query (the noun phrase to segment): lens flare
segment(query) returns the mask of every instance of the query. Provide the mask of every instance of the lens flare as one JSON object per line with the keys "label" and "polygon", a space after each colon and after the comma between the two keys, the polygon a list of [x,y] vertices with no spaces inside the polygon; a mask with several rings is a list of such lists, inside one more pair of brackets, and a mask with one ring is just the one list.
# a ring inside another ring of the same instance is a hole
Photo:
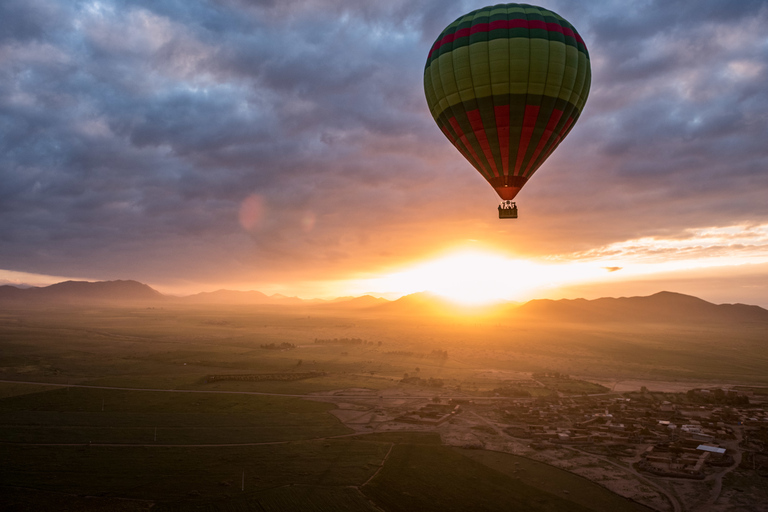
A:
{"label": "lens flare", "polygon": [[316,221],[316,216],[313,212],[307,211],[302,216],[301,220],[301,224],[302,230],[306,233],[311,232],[314,228]]}
{"label": "lens flare", "polygon": [[246,198],[241,204],[239,212],[239,221],[241,225],[246,231],[251,232],[255,231],[260,225],[264,216],[264,209],[263,200],[258,194],[253,194]]}

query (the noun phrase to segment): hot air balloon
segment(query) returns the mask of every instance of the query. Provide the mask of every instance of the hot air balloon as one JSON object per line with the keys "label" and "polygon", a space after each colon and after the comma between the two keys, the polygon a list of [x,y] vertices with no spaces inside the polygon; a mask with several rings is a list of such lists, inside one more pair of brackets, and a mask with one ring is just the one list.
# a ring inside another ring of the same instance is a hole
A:
{"label": "hot air balloon", "polygon": [[500,218],[517,218],[517,208],[513,200],[524,185],[572,129],[586,103],[591,81],[590,59],[586,46],[576,30],[568,21],[550,10],[525,4],[501,4],[476,10],[462,16],[445,28],[432,46],[424,69],[424,85],[427,102],[433,117],[445,136],[490,184],[503,200],[498,209]]}

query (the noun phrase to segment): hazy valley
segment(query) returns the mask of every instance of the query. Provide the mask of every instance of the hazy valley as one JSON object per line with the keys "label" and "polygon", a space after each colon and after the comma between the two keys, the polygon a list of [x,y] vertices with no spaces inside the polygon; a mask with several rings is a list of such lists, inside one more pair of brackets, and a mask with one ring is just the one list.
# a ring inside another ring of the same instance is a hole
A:
{"label": "hazy valley", "polygon": [[[752,305],[715,305],[693,297],[666,292],[654,296],[595,300],[547,301],[465,308],[423,293],[393,301],[364,297],[315,302],[250,292],[220,292],[180,298],[163,295],[138,282],[66,283],[37,289],[0,288],[0,405],[3,459],[3,504],[14,510],[34,510],[56,501],[63,509],[156,510],[441,510],[481,494],[488,497],[477,509],[502,511],[511,501],[528,510],[733,510],[758,510],[768,497],[761,478],[766,427],[763,400],[768,384],[768,311]],[[705,440],[712,422],[712,444],[725,447],[732,459],[723,467],[702,464],[693,479],[666,478],[649,472],[641,453],[649,447],[688,450],[685,436],[656,428],[664,421],[685,425],[698,422]],[[687,392],[694,389],[726,389],[721,401],[708,403]],[[748,397],[749,406],[727,400],[728,394]],[[609,407],[616,419],[605,419]]]}

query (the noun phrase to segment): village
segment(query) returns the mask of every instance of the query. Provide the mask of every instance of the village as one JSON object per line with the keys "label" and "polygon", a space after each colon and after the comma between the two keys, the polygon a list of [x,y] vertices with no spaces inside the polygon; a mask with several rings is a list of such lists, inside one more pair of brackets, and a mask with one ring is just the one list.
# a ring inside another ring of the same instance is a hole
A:
{"label": "village", "polygon": [[359,432],[420,431],[439,433],[444,444],[466,449],[483,449],[520,455],[565,469],[599,483],[617,493],[657,510],[692,510],[725,502],[731,504],[750,500],[748,489],[732,489],[723,483],[724,476],[738,469],[761,483],[768,474],[768,397],[758,389],[731,387],[696,388],[683,393],[650,392],[644,387],[635,392],[568,395],[561,393],[541,397],[463,396],[454,394],[451,389],[431,390],[401,387],[377,392],[365,389],[345,390],[325,397],[339,406],[333,413],[347,426]]}

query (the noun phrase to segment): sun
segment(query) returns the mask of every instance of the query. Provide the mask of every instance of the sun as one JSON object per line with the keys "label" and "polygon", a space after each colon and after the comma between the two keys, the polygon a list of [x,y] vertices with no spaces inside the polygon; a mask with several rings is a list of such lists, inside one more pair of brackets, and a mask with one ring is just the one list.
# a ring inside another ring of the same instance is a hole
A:
{"label": "sun", "polygon": [[425,290],[457,302],[470,305],[488,303],[504,300],[515,292],[510,279],[511,274],[524,271],[525,262],[513,262],[497,255],[472,251],[455,254],[421,264],[409,272],[414,281],[419,282]]}
{"label": "sun", "polygon": [[513,259],[485,251],[466,250],[449,254],[429,261],[417,263],[409,268],[367,281],[364,286],[373,289],[403,294],[427,291],[465,305],[477,305],[508,300],[518,300],[533,288],[547,285],[551,277],[551,272],[544,266],[530,261]]}
{"label": "sun", "polygon": [[606,270],[608,264],[604,261],[575,262],[541,261],[511,258],[488,250],[460,249],[426,261],[416,262],[373,277],[354,279],[335,285],[347,295],[371,294],[395,298],[418,292],[430,292],[463,305],[474,306],[505,301],[524,301],[556,294],[557,290],[576,283],[603,281],[609,274]]}

